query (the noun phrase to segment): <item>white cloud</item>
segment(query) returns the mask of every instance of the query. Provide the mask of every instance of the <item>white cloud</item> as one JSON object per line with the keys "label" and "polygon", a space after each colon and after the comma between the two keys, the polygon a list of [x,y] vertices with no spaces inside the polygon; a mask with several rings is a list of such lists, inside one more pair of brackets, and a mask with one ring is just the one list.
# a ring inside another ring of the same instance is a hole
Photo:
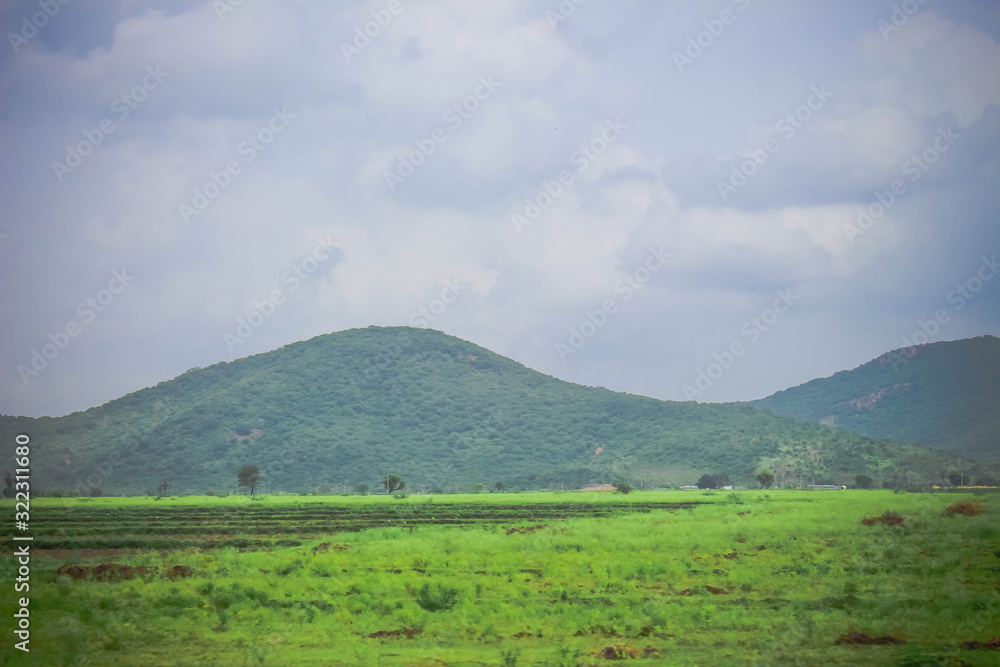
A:
{"label": "white cloud", "polygon": [[872,93],[887,102],[901,102],[920,115],[931,116],[952,112],[961,127],[968,127],[980,119],[988,105],[1000,105],[1000,45],[992,37],[972,26],[958,24],[941,18],[929,11],[915,16],[885,40],[877,31],[863,37],[864,47],[873,58],[892,65],[896,81],[882,82]]}

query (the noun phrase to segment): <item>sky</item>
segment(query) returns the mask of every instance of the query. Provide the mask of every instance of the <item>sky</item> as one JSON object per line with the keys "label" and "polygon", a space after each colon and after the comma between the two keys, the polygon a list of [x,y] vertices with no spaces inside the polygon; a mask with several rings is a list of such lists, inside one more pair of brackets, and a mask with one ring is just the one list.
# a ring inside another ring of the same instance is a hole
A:
{"label": "sky", "polygon": [[744,401],[854,367],[901,346],[1000,333],[1000,225],[1000,4],[975,1],[725,0],[685,3],[656,0],[380,0],[353,2],[201,0],[38,0],[4,3],[0,55],[0,414],[56,416],[86,409],[201,367],[271,350],[325,333],[372,325],[429,327],[471,341],[560,379],[669,400]]}

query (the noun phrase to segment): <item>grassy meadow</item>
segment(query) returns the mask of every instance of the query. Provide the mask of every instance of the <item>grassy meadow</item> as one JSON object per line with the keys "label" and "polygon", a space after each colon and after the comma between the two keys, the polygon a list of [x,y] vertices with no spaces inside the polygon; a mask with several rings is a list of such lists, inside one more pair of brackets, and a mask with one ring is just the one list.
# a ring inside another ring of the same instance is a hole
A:
{"label": "grassy meadow", "polygon": [[[768,491],[637,491],[630,494],[580,492],[389,497],[268,496],[256,502],[243,497],[36,499],[32,507],[31,655],[15,651],[9,637],[3,648],[4,664],[61,665],[281,665],[781,665],[1000,665],[1000,650],[964,646],[1000,634],[1000,504],[996,495],[897,493],[890,491]],[[838,638],[854,631],[888,639],[877,645],[837,645]],[[977,516],[947,515],[944,508],[966,499],[982,504]],[[861,520],[890,511],[900,514],[904,525],[866,524]],[[9,582],[17,575],[8,540],[2,567]],[[9,620],[16,605],[14,594],[2,596],[0,611]]]}

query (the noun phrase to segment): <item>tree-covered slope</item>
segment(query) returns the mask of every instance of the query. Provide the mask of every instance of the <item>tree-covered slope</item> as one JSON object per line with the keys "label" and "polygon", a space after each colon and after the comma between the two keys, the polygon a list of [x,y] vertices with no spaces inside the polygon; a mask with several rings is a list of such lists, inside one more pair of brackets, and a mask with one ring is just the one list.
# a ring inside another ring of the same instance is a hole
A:
{"label": "tree-covered slope", "polygon": [[304,491],[341,485],[349,489],[363,482],[375,489],[388,471],[403,476],[410,489],[462,488],[503,482],[507,488],[576,488],[587,483],[621,480],[649,485],[676,485],[694,482],[702,472],[727,473],[736,483],[751,482],[754,471],[763,465],[781,468],[785,479],[849,484],[857,473],[868,473],[880,481],[909,470],[913,479],[937,479],[941,468],[970,469],[974,464],[949,454],[912,445],[876,441],[841,430],[799,422],[747,406],[668,402],[568,383],[534,371],[469,342],[429,329],[368,327],[325,335],[266,353],[187,372],[174,379],[89,410],[57,418],[0,417],[0,437],[10,443],[18,432],[32,437],[32,482],[37,488],[85,491],[95,486],[106,493],[144,493],[169,479],[171,492],[233,491],[239,466],[258,465],[264,490]]}
{"label": "tree-covered slope", "polygon": [[868,436],[913,442],[953,452],[992,464],[1000,463],[1000,337],[982,336],[976,338],[928,344],[894,351],[856,368],[779,392],[751,404],[779,414],[810,422],[830,424]]}

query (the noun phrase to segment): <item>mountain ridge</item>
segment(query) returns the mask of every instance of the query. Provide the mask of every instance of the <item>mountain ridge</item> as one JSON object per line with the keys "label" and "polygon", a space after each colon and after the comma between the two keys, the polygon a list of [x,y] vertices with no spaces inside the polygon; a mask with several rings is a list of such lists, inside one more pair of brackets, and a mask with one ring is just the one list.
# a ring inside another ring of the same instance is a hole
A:
{"label": "mountain ridge", "polygon": [[619,480],[646,485],[677,485],[694,482],[702,472],[727,473],[737,482],[751,483],[757,468],[780,468],[787,483],[851,483],[855,474],[869,474],[879,481],[898,480],[904,470],[929,483],[943,467],[983,473],[978,463],[947,453],[904,443],[874,440],[825,426],[806,424],[747,405],[664,401],[565,382],[464,340],[432,330],[406,327],[370,327],[326,334],[260,354],[196,369],[91,409],[55,418],[0,417],[0,438],[25,432],[47,445],[33,452],[33,481],[43,488],[81,492],[146,493],[166,480],[176,492],[232,491],[239,465],[259,465],[266,489],[300,491],[367,484],[374,489],[387,472],[402,474],[412,488],[428,490],[503,483],[510,488],[566,488]]}
{"label": "mountain ridge", "polygon": [[956,341],[942,341],[900,348],[881,355],[853,369],[842,371],[783,390],[748,404],[803,421],[833,425],[871,437],[893,439],[931,446],[992,464],[1000,463],[1000,412],[997,408],[1000,391],[1000,337],[985,335]]}

